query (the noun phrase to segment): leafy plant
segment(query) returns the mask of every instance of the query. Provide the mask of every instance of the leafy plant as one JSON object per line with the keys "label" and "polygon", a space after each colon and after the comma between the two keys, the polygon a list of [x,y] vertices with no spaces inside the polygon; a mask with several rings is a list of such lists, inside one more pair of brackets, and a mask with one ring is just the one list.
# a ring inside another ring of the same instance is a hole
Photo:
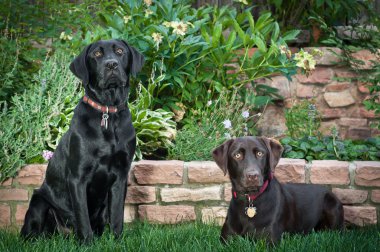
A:
{"label": "leafy plant", "polygon": [[366,140],[360,140],[356,141],[350,140],[339,140],[336,135],[332,134],[332,136],[327,136],[320,139],[320,138],[313,136],[309,136],[301,138],[302,139],[289,137],[281,139],[284,149],[283,157],[305,159],[309,161],[314,160],[340,160],[344,161],[361,160],[380,161],[380,138],[370,138]]}
{"label": "leafy plant", "polygon": [[288,135],[294,138],[298,138],[318,136],[319,134],[319,130],[321,119],[320,115],[316,107],[315,102],[308,100],[304,100],[299,103],[292,106],[290,109],[286,110],[285,115],[287,130]]}
{"label": "leafy plant", "polygon": [[252,135],[256,134],[256,124],[262,113],[255,113],[256,108],[250,100],[252,97],[243,92],[242,94],[236,88],[232,91],[224,90],[216,100],[212,100],[211,92],[208,95],[209,100],[206,107],[202,109],[195,109],[191,110],[191,115],[184,119],[184,127],[178,131],[174,145],[169,148],[169,158],[187,161],[196,160],[212,160],[211,151],[224,141],[233,137]]}
{"label": "leafy plant", "polygon": [[176,124],[172,119],[174,115],[173,113],[160,109],[152,110],[152,94],[154,91],[156,82],[151,82],[146,89],[141,83],[139,86],[138,98],[133,102],[129,104],[130,112],[131,110],[133,124],[136,131],[137,145],[135,156],[139,159],[143,157],[154,157],[157,150],[162,149],[166,149],[172,146],[172,141],[176,134]]}
{"label": "leafy plant", "polygon": [[22,93],[26,88],[30,87],[32,80],[33,73],[35,73],[39,66],[31,61],[25,53],[27,49],[27,45],[23,43],[18,34],[0,34],[0,84],[0,102],[5,101],[9,102],[12,96],[17,93]]}

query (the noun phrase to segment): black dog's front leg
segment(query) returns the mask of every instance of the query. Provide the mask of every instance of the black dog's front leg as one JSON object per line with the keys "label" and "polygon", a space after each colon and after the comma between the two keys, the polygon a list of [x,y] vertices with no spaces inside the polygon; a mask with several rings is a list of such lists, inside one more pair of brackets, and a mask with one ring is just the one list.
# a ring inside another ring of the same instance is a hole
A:
{"label": "black dog's front leg", "polygon": [[93,232],[90,223],[89,215],[88,213],[87,198],[86,185],[77,178],[72,176],[68,178],[69,184],[68,186],[74,215],[75,215],[75,229],[76,233],[80,239],[86,243],[91,241],[93,237]]}
{"label": "black dog's front leg", "polygon": [[124,219],[124,204],[127,187],[126,189],[127,182],[126,184],[126,179],[117,179],[114,183],[110,190],[109,195],[109,208],[110,228],[116,237],[120,236],[122,232]]}

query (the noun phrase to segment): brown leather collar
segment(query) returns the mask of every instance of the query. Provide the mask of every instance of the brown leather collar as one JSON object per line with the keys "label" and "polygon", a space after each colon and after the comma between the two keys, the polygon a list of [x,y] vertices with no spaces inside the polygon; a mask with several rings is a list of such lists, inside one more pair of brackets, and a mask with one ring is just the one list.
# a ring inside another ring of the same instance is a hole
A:
{"label": "brown leather collar", "polygon": [[83,100],[84,102],[88,104],[92,107],[101,112],[106,113],[116,113],[119,111],[124,109],[126,105],[122,104],[118,106],[105,106],[98,103],[94,101],[86,95],[84,95]]}

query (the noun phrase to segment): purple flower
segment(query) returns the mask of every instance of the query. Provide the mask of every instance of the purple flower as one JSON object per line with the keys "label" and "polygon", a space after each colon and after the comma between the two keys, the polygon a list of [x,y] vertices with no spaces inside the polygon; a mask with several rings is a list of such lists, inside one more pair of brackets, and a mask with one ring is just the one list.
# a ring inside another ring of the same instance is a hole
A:
{"label": "purple flower", "polygon": [[48,161],[52,158],[54,153],[52,151],[44,150],[42,153],[42,157],[47,161]]}
{"label": "purple flower", "polygon": [[249,117],[249,111],[243,111],[242,113],[242,117],[246,119],[247,118]]}
{"label": "purple flower", "polygon": [[231,121],[227,119],[228,120],[223,121],[224,126],[226,129],[230,129],[232,126],[232,125]]}

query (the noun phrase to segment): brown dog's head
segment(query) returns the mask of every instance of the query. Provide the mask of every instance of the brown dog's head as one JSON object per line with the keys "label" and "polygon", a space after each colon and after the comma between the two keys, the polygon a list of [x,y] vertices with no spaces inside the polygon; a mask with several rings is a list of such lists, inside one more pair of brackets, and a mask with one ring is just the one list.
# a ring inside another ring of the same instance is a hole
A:
{"label": "brown dog's head", "polygon": [[89,45],[73,60],[70,66],[70,70],[83,82],[87,95],[101,103],[109,103],[112,99],[124,100],[129,84],[129,75],[132,74],[134,75],[140,71],[144,62],[144,58],[138,51],[123,40],[100,40]]}
{"label": "brown dog's head", "polygon": [[264,181],[268,179],[271,173],[278,163],[282,153],[283,148],[279,142],[275,140],[263,137],[239,137],[241,138],[232,139],[227,141],[212,151],[213,157],[218,166],[222,169],[225,175],[228,170],[232,185],[235,190],[242,191],[254,190],[263,185]]}

